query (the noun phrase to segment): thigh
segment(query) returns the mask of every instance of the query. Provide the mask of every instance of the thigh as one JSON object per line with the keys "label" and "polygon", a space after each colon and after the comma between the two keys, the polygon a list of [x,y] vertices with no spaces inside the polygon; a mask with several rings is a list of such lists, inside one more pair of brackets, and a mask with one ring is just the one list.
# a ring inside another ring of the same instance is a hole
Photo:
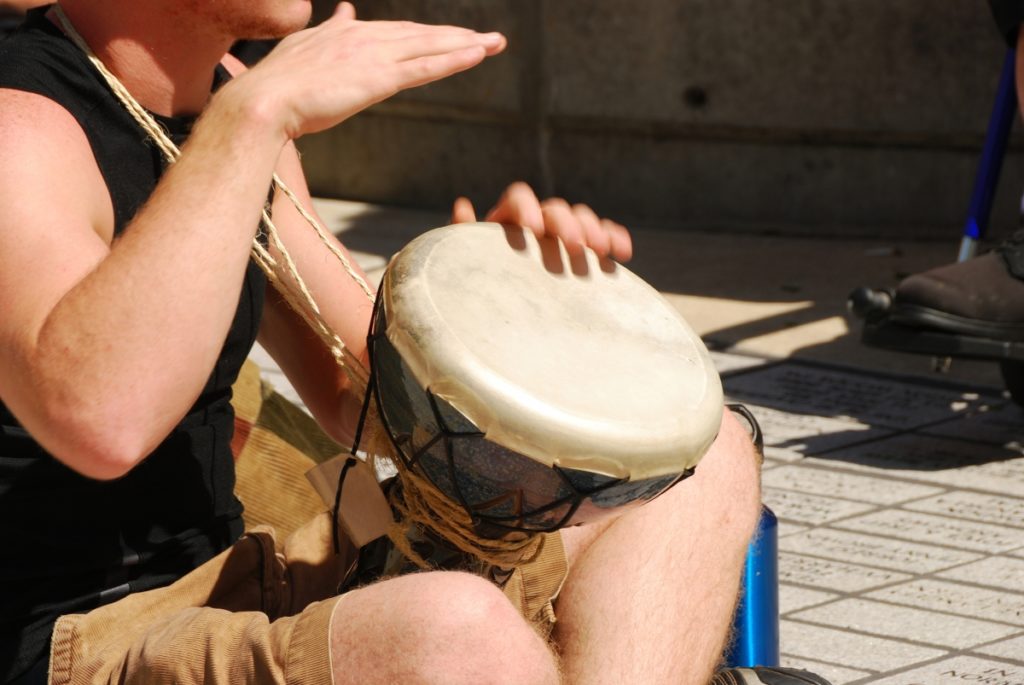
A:
{"label": "thigh", "polygon": [[[718,437],[696,468],[696,472],[701,477],[678,484],[657,499],[671,500],[695,497],[688,491],[705,487],[702,482],[708,479],[728,480],[734,477],[739,481],[748,482],[757,479],[763,457],[751,441],[751,430],[738,420],[731,410],[723,413],[721,426]],[[570,576],[573,569],[597,540],[621,518],[627,518],[639,510],[633,508],[620,517],[607,519],[598,522],[561,530]],[[693,519],[692,524],[700,523],[699,519]],[[652,509],[649,504],[641,508]]]}

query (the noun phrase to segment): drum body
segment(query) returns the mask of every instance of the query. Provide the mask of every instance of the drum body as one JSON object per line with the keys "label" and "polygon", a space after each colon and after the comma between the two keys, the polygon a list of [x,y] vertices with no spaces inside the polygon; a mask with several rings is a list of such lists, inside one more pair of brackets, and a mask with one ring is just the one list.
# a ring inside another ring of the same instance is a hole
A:
{"label": "drum body", "polygon": [[464,508],[483,537],[499,537],[511,531],[547,531],[600,518],[654,498],[690,473],[716,437],[722,413],[722,388],[702,342],[662,295],[620,265],[599,259],[589,250],[581,257],[570,257],[558,241],[537,240],[529,230],[492,224],[465,224],[432,230],[413,241],[392,259],[381,285],[369,343],[378,412],[404,465]]}

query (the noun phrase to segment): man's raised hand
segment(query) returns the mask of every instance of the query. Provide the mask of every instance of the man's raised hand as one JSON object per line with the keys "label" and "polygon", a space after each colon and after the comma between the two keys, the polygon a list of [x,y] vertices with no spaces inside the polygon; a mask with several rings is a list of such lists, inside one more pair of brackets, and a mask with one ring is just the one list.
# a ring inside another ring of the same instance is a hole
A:
{"label": "man's raised hand", "polygon": [[402,90],[435,81],[465,70],[504,50],[507,41],[500,33],[482,33],[461,27],[428,25],[401,21],[359,21],[350,2],[341,2],[332,17],[319,25],[288,36],[260,63],[230,84],[236,96],[247,98],[261,115],[290,139],[331,127],[360,111]]}

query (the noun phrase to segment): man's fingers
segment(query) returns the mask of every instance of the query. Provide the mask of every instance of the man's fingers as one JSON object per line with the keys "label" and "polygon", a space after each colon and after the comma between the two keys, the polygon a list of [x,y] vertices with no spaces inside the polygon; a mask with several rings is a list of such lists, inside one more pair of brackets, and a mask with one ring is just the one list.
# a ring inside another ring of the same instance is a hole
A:
{"label": "man's fingers", "polygon": [[336,18],[349,21],[356,19],[356,11],[354,6],[349,2],[341,2],[336,7],[333,14]]}
{"label": "man's fingers", "polygon": [[610,239],[611,249],[611,256],[618,261],[623,262],[629,261],[633,255],[633,248],[631,236],[627,228],[624,226],[608,219],[603,219],[602,225]]}
{"label": "man's fingers", "polygon": [[619,261],[624,262],[631,259],[633,250],[631,237],[627,229],[622,225],[608,219],[601,219],[589,206],[582,204],[577,204],[572,207],[574,213],[579,220],[583,229],[586,244],[601,257],[610,257]]}
{"label": "man's fingers", "polygon": [[544,218],[539,200],[529,185],[522,182],[517,182],[510,185],[505,191],[494,208],[487,214],[487,221],[520,225],[529,228],[539,237],[544,236]]}
{"label": "man's fingers", "polygon": [[546,233],[557,236],[564,244],[569,254],[574,255],[582,254],[583,250],[585,234],[584,229],[579,220],[568,203],[564,200],[555,198],[544,201],[541,205]]}
{"label": "man's fingers", "polygon": [[581,254],[585,245],[601,256],[627,262],[632,256],[632,241],[627,229],[616,222],[600,218],[589,206],[582,204],[572,205],[560,198],[553,198],[540,202],[530,186],[518,181],[507,188],[496,205],[487,215],[486,221],[521,225],[530,228],[539,239],[547,236],[560,238],[571,255]]}
{"label": "man's fingers", "polygon": [[478,46],[468,48],[445,54],[429,56],[405,61],[395,65],[396,75],[395,90],[401,90],[427,84],[476,66],[487,57],[484,48]]}
{"label": "man's fingers", "polygon": [[464,197],[458,197],[454,203],[452,213],[452,223],[468,223],[476,221],[476,215],[474,207],[468,198]]}
{"label": "man's fingers", "polygon": [[497,33],[482,34],[470,31],[432,31],[388,40],[388,49],[392,58],[397,61],[413,60],[424,57],[437,56],[477,47],[482,47],[488,55],[496,54],[504,48],[505,40],[501,34]]}
{"label": "man's fingers", "polygon": [[572,210],[582,229],[585,244],[600,256],[605,257],[610,256],[612,240],[610,236],[606,231],[599,217],[589,206],[582,204],[572,205]]}

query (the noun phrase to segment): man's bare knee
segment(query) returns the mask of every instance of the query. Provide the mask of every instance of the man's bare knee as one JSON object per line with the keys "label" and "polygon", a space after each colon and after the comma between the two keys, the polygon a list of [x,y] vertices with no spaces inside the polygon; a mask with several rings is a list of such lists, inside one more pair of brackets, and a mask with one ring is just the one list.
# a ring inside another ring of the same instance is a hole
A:
{"label": "man's bare knee", "polygon": [[458,684],[463,683],[522,683],[553,684],[559,682],[556,661],[544,642],[521,617],[497,587],[482,578],[462,573],[437,572],[409,575],[383,582],[346,595],[337,606],[332,624],[332,650],[336,684],[373,681]]}
{"label": "man's bare knee", "polygon": [[721,448],[728,452],[726,467],[736,495],[740,515],[753,520],[755,527],[761,511],[761,491],[760,482],[763,457],[759,447],[755,447],[743,419],[737,417],[730,411],[726,411],[723,417],[721,433],[719,439],[722,443]]}

